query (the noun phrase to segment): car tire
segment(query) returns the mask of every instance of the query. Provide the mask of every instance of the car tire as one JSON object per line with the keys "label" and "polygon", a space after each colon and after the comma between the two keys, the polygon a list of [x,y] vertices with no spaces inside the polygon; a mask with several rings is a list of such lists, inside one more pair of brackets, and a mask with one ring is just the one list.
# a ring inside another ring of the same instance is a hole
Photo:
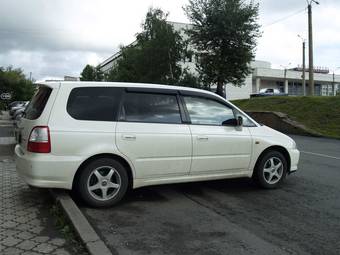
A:
{"label": "car tire", "polygon": [[268,189],[274,189],[279,187],[284,181],[286,177],[288,167],[287,160],[281,152],[277,151],[268,151],[260,158],[256,165],[254,173],[253,178],[257,184],[263,188]]}
{"label": "car tire", "polygon": [[122,164],[116,160],[109,158],[101,158],[90,162],[82,169],[76,181],[75,190],[76,194],[88,205],[92,207],[109,207],[118,203],[124,196],[128,188],[129,178],[126,170]]}

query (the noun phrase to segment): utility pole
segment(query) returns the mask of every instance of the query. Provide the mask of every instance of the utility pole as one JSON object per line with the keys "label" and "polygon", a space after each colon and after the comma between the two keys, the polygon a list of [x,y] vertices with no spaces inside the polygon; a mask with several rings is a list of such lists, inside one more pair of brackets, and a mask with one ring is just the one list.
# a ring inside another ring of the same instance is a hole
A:
{"label": "utility pole", "polygon": [[302,51],[303,49],[302,57],[303,55],[302,60],[303,64],[301,65],[303,66],[302,79],[303,83],[302,81],[303,92],[303,96],[306,96],[306,82],[305,71],[306,67],[305,60],[305,53],[306,41],[302,36],[298,35],[302,40]]}
{"label": "utility pole", "polygon": [[306,67],[305,62],[305,46],[306,42],[304,40],[303,43],[303,72],[302,76],[303,82],[303,95],[306,96],[306,82],[305,71]]}
{"label": "utility pole", "polygon": [[308,6],[308,28],[309,54],[309,85],[310,95],[313,96],[314,96],[314,77],[313,50],[313,34],[312,15],[312,4],[313,2],[319,5],[319,2],[318,2],[314,0],[307,0]]}

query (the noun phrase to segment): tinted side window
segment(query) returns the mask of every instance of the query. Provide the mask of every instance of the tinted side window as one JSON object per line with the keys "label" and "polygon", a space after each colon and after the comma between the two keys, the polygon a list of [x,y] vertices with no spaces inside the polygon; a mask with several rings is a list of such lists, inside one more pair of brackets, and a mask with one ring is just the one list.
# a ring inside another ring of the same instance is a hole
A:
{"label": "tinted side window", "polygon": [[100,121],[115,121],[117,117],[122,88],[94,87],[84,87],[82,88],[76,88],[71,91],[67,104],[67,112],[74,118],[79,120]]}
{"label": "tinted side window", "polygon": [[181,118],[178,104],[177,99],[175,95],[154,94],[144,93],[127,93],[125,97],[122,112],[122,118],[126,121],[136,122],[161,123],[181,123]]}
{"label": "tinted side window", "polygon": [[48,87],[45,87],[41,86],[32,98],[31,101],[27,107],[25,111],[25,118],[27,119],[34,120],[38,118],[39,118],[43,111],[49,98],[52,91],[52,89]]}
{"label": "tinted side window", "polygon": [[216,101],[209,99],[204,98],[196,97],[185,96],[184,99],[187,109],[189,113],[192,124],[209,125],[222,125],[223,122],[235,118],[234,114],[232,109]]}

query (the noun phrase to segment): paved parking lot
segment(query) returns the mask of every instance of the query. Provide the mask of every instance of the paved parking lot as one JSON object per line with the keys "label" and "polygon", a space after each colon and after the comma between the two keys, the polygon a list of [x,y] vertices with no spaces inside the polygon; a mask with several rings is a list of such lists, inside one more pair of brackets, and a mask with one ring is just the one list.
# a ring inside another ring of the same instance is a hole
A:
{"label": "paved parking lot", "polygon": [[70,240],[66,240],[62,233],[57,228],[55,224],[56,218],[52,215],[51,210],[53,203],[48,191],[43,189],[31,189],[19,178],[16,172],[13,156],[14,145],[7,142],[14,139],[3,139],[5,138],[12,138],[13,134],[13,126],[7,124],[4,126],[0,124],[0,255],[12,255],[16,254],[27,255],[52,254],[56,255],[81,254],[87,254],[75,246]]}
{"label": "paved parking lot", "polygon": [[63,255],[72,254],[72,249],[63,236],[57,229],[55,225],[55,218],[51,215],[49,210],[52,208],[52,200],[47,190],[30,189],[26,184],[21,181],[17,175],[12,157],[6,156],[0,156],[0,254],[20,254],[29,255],[48,254]]}
{"label": "paved parking lot", "polygon": [[272,190],[260,190],[247,179],[217,181],[141,188],[131,192],[123,202],[114,208],[106,209],[93,209],[82,207],[82,210],[110,248],[114,254],[301,254],[340,254],[340,141],[327,139],[293,136],[302,152],[299,172],[289,177],[282,189]]}

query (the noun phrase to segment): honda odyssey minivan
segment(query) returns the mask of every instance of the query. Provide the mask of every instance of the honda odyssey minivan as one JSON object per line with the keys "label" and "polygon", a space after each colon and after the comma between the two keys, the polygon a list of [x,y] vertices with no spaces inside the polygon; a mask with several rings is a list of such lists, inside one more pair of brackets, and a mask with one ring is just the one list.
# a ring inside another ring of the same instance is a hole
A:
{"label": "honda odyssey minivan", "polygon": [[241,110],[223,98],[211,92],[191,88],[159,85],[123,83],[87,82],[45,82],[37,85],[38,89],[27,108],[17,130],[18,143],[15,148],[17,172],[30,186],[74,190],[88,205],[96,207],[111,206],[121,200],[128,189],[151,185],[245,177],[251,177],[263,188],[275,188],[281,185],[287,174],[297,170],[299,155],[295,142],[291,138],[268,127],[260,125]]}

